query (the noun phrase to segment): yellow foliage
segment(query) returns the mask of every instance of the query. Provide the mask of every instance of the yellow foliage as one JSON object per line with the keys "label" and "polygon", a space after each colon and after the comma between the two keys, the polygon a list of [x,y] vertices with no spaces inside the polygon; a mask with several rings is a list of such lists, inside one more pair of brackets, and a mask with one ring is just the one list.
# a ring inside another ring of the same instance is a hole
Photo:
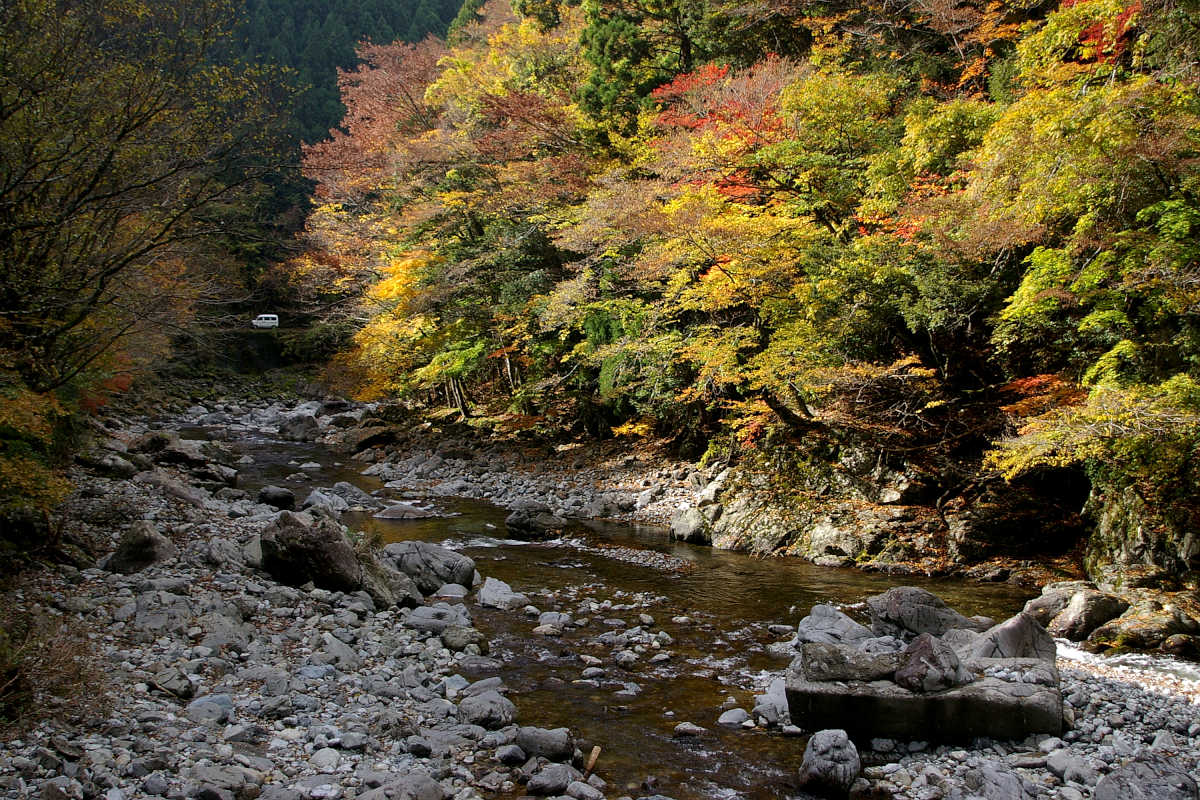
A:
{"label": "yellow foliage", "polygon": [[1107,385],[1094,387],[1085,404],[1053,409],[1028,421],[1013,438],[1002,441],[988,454],[986,463],[1010,480],[1039,467],[1056,467],[1084,464],[1136,477],[1147,477],[1159,483],[1179,474],[1180,465],[1189,460],[1200,437],[1200,415],[1197,411],[1200,389],[1192,378],[1180,375],[1159,385],[1122,388]]}
{"label": "yellow foliage", "polygon": [[40,511],[48,511],[63,501],[73,488],[71,482],[34,458],[0,454],[0,511],[17,507],[31,507]]}
{"label": "yellow foliage", "polygon": [[33,440],[44,445],[51,439],[56,419],[65,415],[62,405],[53,393],[37,393],[24,389],[0,392],[0,435],[4,434],[4,429],[9,429],[17,438]]}
{"label": "yellow foliage", "polygon": [[653,429],[651,421],[644,419],[632,420],[626,423],[612,428],[612,435],[619,437],[627,437],[644,438],[650,436]]}
{"label": "yellow foliage", "polygon": [[51,449],[56,425],[65,412],[57,398],[51,393],[36,393],[23,388],[0,391],[0,511],[24,506],[47,512],[63,500],[72,488],[71,483],[48,466],[45,456]]}
{"label": "yellow foliage", "polygon": [[393,309],[408,303],[415,295],[425,270],[437,260],[429,251],[416,251],[402,254],[393,258],[385,269],[384,277],[370,288],[367,294],[368,300],[385,305]]}

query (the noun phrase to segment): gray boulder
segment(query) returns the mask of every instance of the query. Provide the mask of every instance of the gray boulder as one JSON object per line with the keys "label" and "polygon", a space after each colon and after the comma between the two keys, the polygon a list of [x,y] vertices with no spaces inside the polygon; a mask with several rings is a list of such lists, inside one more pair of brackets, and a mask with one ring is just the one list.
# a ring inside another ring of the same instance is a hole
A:
{"label": "gray boulder", "polygon": [[983,677],[958,687],[936,692],[915,692],[888,681],[856,682],[817,682],[807,680],[795,661],[787,672],[786,694],[792,723],[810,731],[838,725],[859,742],[879,737],[904,741],[936,739],[945,742],[968,742],[983,736],[998,739],[1022,739],[1032,733],[1061,734],[1063,702],[1058,674],[1053,665],[1036,659],[1007,659],[980,663],[984,669],[1001,665],[1007,670],[1029,676],[1018,683],[994,677]]}
{"label": "gray boulder", "polygon": [[[418,770],[405,773],[388,773],[385,781],[379,786],[357,795],[355,800],[444,800],[450,795],[442,784],[428,774]],[[313,796],[307,792],[304,797]]]}
{"label": "gray boulder", "polygon": [[90,468],[99,474],[120,479],[127,479],[133,477],[139,470],[137,466],[123,456],[114,452],[101,450],[82,453],[76,456],[76,461]]}
{"label": "gray boulder", "polygon": [[784,678],[776,678],[769,685],[764,695],[754,695],[754,704],[750,713],[752,717],[762,720],[770,727],[785,725],[790,723],[789,705],[786,690],[786,682]]}
{"label": "gray boulder", "polygon": [[354,591],[362,587],[363,570],[342,527],[328,518],[315,519],[308,514],[281,511],[261,535],[262,567],[278,581],[287,585],[298,586],[311,582],[319,588],[341,591]]}
{"label": "gray boulder", "polygon": [[471,626],[471,620],[465,607],[461,605],[452,606],[444,603],[440,603],[433,606],[421,606],[414,608],[404,620],[404,625],[417,630],[440,634],[452,626]]}
{"label": "gray boulder", "polygon": [[969,770],[964,777],[964,782],[971,792],[970,797],[985,800],[1030,800],[1037,795],[1027,790],[1017,773],[992,762],[984,761],[977,769]]}
{"label": "gray boulder", "polygon": [[314,441],[319,434],[320,428],[316,419],[311,413],[297,413],[286,418],[279,426],[279,435],[282,439],[292,441]]}
{"label": "gray boulder", "polygon": [[382,505],[381,501],[357,486],[345,481],[338,481],[328,491],[340,497],[352,507],[371,508],[378,508]]}
{"label": "gray boulder", "polygon": [[1041,595],[1028,601],[1023,610],[1029,613],[1044,627],[1048,626],[1051,620],[1063,610],[1077,591],[1095,589],[1094,585],[1084,581],[1065,581],[1049,583],[1043,586]]}
{"label": "gray boulder", "polygon": [[1097,783],[1093,796],[1094,800],[1197,800],[1200,794],[1196,780],[1180,762],[1150,751],[1142,751],[1131,761],[1115,769]]}
{"label": "gray boulder", "polygon": [[541,756],[552,761],[567,761],[573,757],[575,749],[575,743],[568,728],[547,729],[530,726],[523,726],[518,729],[515,740],[515,744],[531,757]]}
{"label": "gray boulder", "polygon": [[329,490],[317,488],[311,491],[302,505],[302,509],[319,508],[334,516],[338,515],[350,509],[350,504],[342,497]]}
{"label": "gray boulder", "polygon": [[491,607],[509,611],[522,608],[530,603],[529,598],[523,594],[514,592],[508,584],[492,577],[487,577],[477,593],[477,603],[486,607]]}
{"label": "gray boulder", "polygon": [[510,535],[523,539],[548,537],[563,530],[570,523],[565,519],[547,510],[543,511],[518,508],[510,513],[505,520],[506,527]]}
{"label": "gray boulder", "polygon": [[722,713],[717,720],[717,724],[725,727],[740,728],[744,722],[751,719],[750,715],[744,708],[733,708]]}
{"label": "gray boulder", "polygon": [[179,668],[169,667],[156,672],[154,676],[154,684],[159,688],[182,699],[191,699],[195,694],[195,686]]}
{"label": "gray boulder", "polygon": [[177,557],[178,549],[172,541],[159,532],[152,522],[145,520],[137,520],[122,535],[115,550],[107,559],[103,567],[109,571],[124,574],[133,574],[153,564],[169,561]]}
{"label": "gray boulder", "polygon": [[480,653],[486,653],[489,649],[487,640],[483,633],[473,627],[456,625],[452,625],[447,627],[440,632],[441,641],[446,648],[454,652],[464,651],[468,646],[473,644],[477,646]]}
{"label": "gray boulder", "polygon": [[506,766],[519,766],[527,761],[527,757],[523,750],[518,746],[514,744],[509,744],[497,748],[496,753],[496,759]]}
{"label": "gray boulder", "polygon": [[1077,755],[1066,748],[1062,748],[1049,753],[1046,759],[1047,769],[1062,780],[1092,786],[1096,784],[1098,776],[1096,772],[1082,756]]}
{"label": "gray boulder", "polygon": [[538,618],[538,625],[552,625],[560,628],[564,628],[571,623],[571,619],[570,615],[562,612],[548,611],[540,614]]}
{"label": "gray boulder", "polygon": [[991,628],[975,639],[968,649],[970,658],[1036,658],[1054,663],[1056,656],[1056,646],[1052,637],[1033,615],[1023,611],[1011,618]]}
{"label": "gray boulder", "polygon": [[510,724],[516,719],[517,710],[514,704],[494,689],[482,693],[464,698],[458,707],[459,719],[464,723],[478,725],[489,730],[496,730]]}
{"label": "gray boulder", "polygon": [[840,729],[820,730],[810,738],[803,755],[800,771],[800,785],[808,791],[833,797],[846,797],[861,771],[861,762],[857,749],[845,731]]}
{"label": "gray boulder", "polygon": [[873,654],[863,653],[848,645],[807,642],[800,646],[800,668],[809,681],[869,681],[890,678],[902,663],[900,653]]}
{"label": "gray boulder", "polygon": [[687,508],[676,515],[670,522],[670,535],[672,539],[688,542],[705,543],[709,542],[709,519],[697,508]]}
{"label": "gray boulder", "polygon": [[907,639],[925,633],[940,636],[952,629],[958,628],[979,631],[986,629],[979,621],[970,619],[948,607],[939,597],[924,589],[904,586],[890,589],[882,594],[868,598],[867,602],[872,622],[872,630],[878,635],[890,635]]}
{"label": "gray boulder", "polygon": [[809,614],[797,626],[797,642],[807,642],[856,645],[873,637],[872,631],[831,605],[819,604],[813,606]]}
{"label": "gray boulder", "polygon": [[556,763],[547,765],[532,776],[526,786],[526,790],[529,794],[537,796],[555,796],[562,795],[571,783],[581,780],[582,775],[578,770],[567,764]]}
{"label": "gray boulder", "polygon": [[433,510],[424,508],[408,503],[399,502],[388,506],[374,514],[374,518],[388,520],[404,520],[434,518],[440,516],[438,512]]}
{"label": "gray boulder", "polygon": [[294,492],[287,488],[271,485],[260,488],[257,497],[259,502],[284,510],[290,510],[295,507],[296,499]]}
{"label": "gray boulder", "polygon": [[1095,590],[1085,589],[1075,593],[1062,611],[1055,616],[1048,626],[1051,635],[1075,641],[1083,641],[1097,628],[1124,613],[1129,607],[1129,603],[1118,597]]}
{"label": "gray boulder", "polygon": [[433,594],[444,584],[455,583],[467,586],[472,585],[475,572],[475,562],[468,557],[447,548],[425,542],[407,541],[389,544],[383,550],[381,558],[403,573],[411,577],[423,595]]}
{"label": "gray boulder", "polygon": [[202,724],[222,724],[228,719],[233,709],[233,699],[227,694],[215,694],[200,697],[192,701],[185,709],[186,716],[193,721]]}
{"label": "gray boulder", "polygon": [[931,634],[925,633],[918,636],[903,653],[904,664],[896,671],[894,679],[896,684],[914,692],[935,692],[960,686],[970,682],[974,678],[963,667],[957,655],[950,646]]}
{"label": "gray boulder", "polygon": [[369,595],[377,608],[389,608],[395,606],[414,608],[423,602],[423,597],[415,583],[409,576],[394,568],[391,564],[370,558],[362,560],[362,587]]}

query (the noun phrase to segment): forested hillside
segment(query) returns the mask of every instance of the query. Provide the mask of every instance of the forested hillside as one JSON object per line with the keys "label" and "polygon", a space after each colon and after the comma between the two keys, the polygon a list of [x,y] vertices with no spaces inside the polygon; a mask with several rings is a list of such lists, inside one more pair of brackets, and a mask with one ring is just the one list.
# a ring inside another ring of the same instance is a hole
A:
{"label": "forested hillside", "polygon": [[289,67],[293,70],[290,83],[301,90],[296,102],[292,129],[299,139],[311,142],[325,138],[330,128],[338,124],[345,110],[340,103],[335,70],[355,65],[355,46],[363,40],[386,44],[396,40],[418,42],[430,35],[444,37],[461,4],[461,0],[349,0],[337,4],[312,0],[247,0],[245,18],[238,32],[237,48],[246,60]]}
{"label": "forested hillside", "polygon": [[1195,0],[954,3],[799,2],[664,0],[491,0],[449,47],[435,41],[362,48],[363,65],[341,77],[345,133],[307,149],[304,161],[321,203],[307,223],[308,254],[292,263],[294,284],[359,331],[333,372],[364,398],[397,394],[508,429],[672,438],[681,451],[760,467],[790,496],[896,503],[866,485],[889,473],[906,475],[900,502],[923,506],[930,534],[964,559],[1079,531],[1079,508],[1090,491],[1088,563],[1154,563],[1182,573],[1196,567],[1197,445],[1200,441],[1200,260],[1200,31]]}

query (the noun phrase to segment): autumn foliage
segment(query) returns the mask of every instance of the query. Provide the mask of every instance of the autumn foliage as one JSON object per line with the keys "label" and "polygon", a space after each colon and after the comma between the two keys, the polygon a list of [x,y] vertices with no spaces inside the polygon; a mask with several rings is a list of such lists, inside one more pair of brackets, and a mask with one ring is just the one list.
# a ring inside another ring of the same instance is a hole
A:
{"label": "autumn foliage", "polygon": [[[342,77],[346,130],[308,151],[306,166],[322,201],[306,232],[314,252],[300,261],[360,326],[353,352],[366,397],[397,393],[457,412],[578,431],[664,433],[682,447],[754,448],[802,437],[865,437],[880,448],[981,469],[985,450],[1011,475],[1050,464],[1099,464],[1116,476],[1118,447],[1089,446],[1087,436],[1127,436],[1149,446],[1160,440],[1137,425],[1169,419],[1163,438],[1192,436],[1189,382],[1196,368],[1200,152],[1196,52],[1171,33],[1180,9],[1083,0],[1052,8],[1013,3],[921,3],[895,9],[869,1],[696,3],[641,0],[519,3],[491,0],[452,48],[433,41],[363,48],[361,68]],[[1158,416],[1129,414],[1123,428],[1094,421],[1129,404],[1150,403]]]}

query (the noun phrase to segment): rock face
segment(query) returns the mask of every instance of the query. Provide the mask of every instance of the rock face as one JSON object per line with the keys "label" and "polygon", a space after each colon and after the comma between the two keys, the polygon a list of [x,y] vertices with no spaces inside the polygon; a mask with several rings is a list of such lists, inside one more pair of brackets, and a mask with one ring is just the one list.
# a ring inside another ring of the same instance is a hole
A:
{"label": "rock face", "polygon": [[444,547],[419,541],[406,541],[389,544],[383,550],[381,558],[412,579],[424,595],[431,595],[444,585],[452,583],[470,587],[474,582],[475,566],[474,561],[466,556]]}
{"label": "rock face", "polygon": [[807,790],[831,797],[845,797],[861,771],[861,763],[857,749],[844,730],[836,729],[820,730],[810,738],[805,750],[800,771],[800,785]]}
{"label": "rock face", "polygon": [[1136,602],[1120,616],[1096,628],[1088,638],[1085,647],[1097,651],[1109,648],[1128,647],[1143,649],[1161,648],[1173,636],[1194,636],[1200,629],[1196,621],[1175,608],[1150,598]]}
{"label": "rock face", "polygon": [[159,532],[152,522],[141,520],[135,522],[122,536],[116,549],[106,561],[104,567],[109,571],[124,574],[130,574],[140,571],[153,564],[171,560],[178,555],[178,548],[166,537]]}
{"label": "rock face", "polygon": [[263,569],[285,585],[299,586],[311,581],[317,587],[331,590],[352,591],[362,588],[362,571],[356,555],[341,526],[327,518],[315,519],[307,514],[281,511],[273,522],[264,530],[261,539]]}
{"label": "rock face", "polygon": [[1129,607],[1129,603],[1115,596],[1098,591],[1085,589],[1075,593],[1061,612],[1054,617],[1048,627],[1052,635],[1075,641],[1083,641],[1097,628],[1125,612]]}
{"label": "rock face", "polygon": [[814,606],[814,619],[806,618],[797,628],[803,632],[829,632],[832,622],[851,637],[848,643],[805,642],[786,674],[786,698],[793,724],[813,731],[838,725],[859,742],[876,738],[968,742],[979,736],[1018,740],[1032,733],[1059,734],[1062,730],[1062,698],[1053,658],[1053,640],[1029,615],[1020,614],[980,634],[977,622],[962,616],[925,591],[901,586],[871,600],[872,614],[880,614],[886,624],[872,627],[909,636],[919,627],[943,628],[949,619],[964,622],[972,628],[949,628],[940,637],[928,631],[918,634],[906,648],[896,637],[864,637],[829,607]]}
{"label": "rock face", "polygon": [[1195,560],[1200,554],[1200,542],[1190,525],[1172,522],[1169,515],[1155,515],[1134,487],[1107,491],[1098,486],[1088,501],[1086,510],[1096,518],[1096,524],[1087,543],[1084,560],[1088,573],[1097,576],[1108,564],[1130,569],[1153,564],[1174,575],[1183,575],[1195,567]]}

